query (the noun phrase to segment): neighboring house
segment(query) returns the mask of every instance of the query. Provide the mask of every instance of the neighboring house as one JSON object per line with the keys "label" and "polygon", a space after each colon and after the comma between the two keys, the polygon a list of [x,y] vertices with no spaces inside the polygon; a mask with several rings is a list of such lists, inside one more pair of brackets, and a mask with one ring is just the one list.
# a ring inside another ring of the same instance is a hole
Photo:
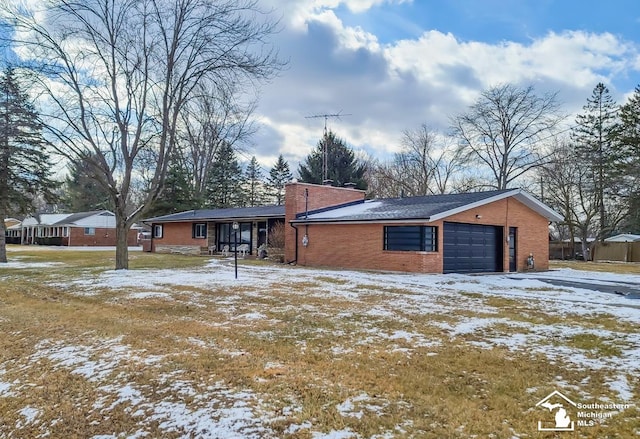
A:
{"label": "neighboring house", "polygon": [[640,235],[630,234],[620,234],[604,239],[605,242],[636,242],[640,241]]}
{"label": "neighboring house", "polygon": [[519,271],[531,268],[529,257],[533,256],[536,269],[547,269],[549,252],[549,221],[561,221],[562,216],[521,189],[391,199],[365,200],[363,191],[347,188],[292,183],[286,186],[286,222],[291,226],[286,229],[285,259],[300,265],[399,271],[444,273],[459,272],[498,272]]}
{"label": "neighboring house", "polygon": [[4,220],[5,230],[5,242],[8,244],[13,244],[20,243],[20,225],[21,221],[17,219],[13,218],[8,218]]}
{"label": "neighboring house", "polygon": [[238,223],[237,244],[248,246],[250,254],[256,255],[258,247],[268,242],[269,232],[275,224],[284,222],[285,210],[284,206],[263,206],[257,207],[214,209],[193,210],[146,219],[142,221],[151,226],[151,240],[148,250],[160,253],[178,253],[198,255],[211,249],[216,252],[221,252],[226,248],[232,252],[235,247],[235,236],[232,223]]}
{"label": "neighboring house", "polygon": [[[115,215],[111,211],[102,210],[88,212],[57,214],[38,214],[25,218],[20,225],[20,239],[22,244],[33,244],[67,246],[112,246],[116,245]],[[138,231],[135,227],[129,231],[128,243],[131,247],[136,245]]]}

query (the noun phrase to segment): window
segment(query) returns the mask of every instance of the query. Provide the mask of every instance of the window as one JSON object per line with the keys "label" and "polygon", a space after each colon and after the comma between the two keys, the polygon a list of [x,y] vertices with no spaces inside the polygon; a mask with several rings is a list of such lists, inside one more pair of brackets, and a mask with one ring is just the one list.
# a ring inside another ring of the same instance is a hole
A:
{"label": "window", "polygon": [[84,235],[88,235],[92,236],[95,235],[95,228],[93,227],[85,227],[84,230]]}
{"label": "window", "polygon": [[156,238],[162,238],[163,236],[163,226],[161,225],[154,225],[153,228],[153,237]]}
{"label": "window", "polygon": [[[234,248],[234,231],[232,227],[232,223],[221,223],[217,225],[217,240],[218,249],[222,249],[227,244],[232,252]],[[238,245],[244,244],[248,244],[250,248],[252,248],[251,235],[252,227],[252,223],[248,222],[239,223],[238,237],[237,237]]]}
{"label": "window", "polygon": [[437,251],[437,227],[429,226],[384,226],[384,250],[407,251],[422,251],[433,252]]}
{"label": "window", "polygon": [[192,237],[195,238],[206,238],[207,236],[207,227],[206,223],[194,223],[192,227]]}

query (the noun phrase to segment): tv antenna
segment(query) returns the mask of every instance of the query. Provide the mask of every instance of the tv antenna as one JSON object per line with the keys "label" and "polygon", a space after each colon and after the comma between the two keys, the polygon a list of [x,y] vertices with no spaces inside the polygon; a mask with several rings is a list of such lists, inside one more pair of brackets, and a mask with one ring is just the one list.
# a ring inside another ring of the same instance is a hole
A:
{"label": "tv antenna", "polygon": [[[344,114],[340,111],[341,112],[331,114],[327,113],[308,116],[304,117],[308,119],[319,118],[324,118],[324,130],[323,132],[325,140],[327,136],[327,123],[329,118],[336,118],[338,119],[343,116],[349,116],[352,114]],[[323,184],[327,181],[328,169],[328,147],[327,142],[323,142],[323,163],[322,176]]]}

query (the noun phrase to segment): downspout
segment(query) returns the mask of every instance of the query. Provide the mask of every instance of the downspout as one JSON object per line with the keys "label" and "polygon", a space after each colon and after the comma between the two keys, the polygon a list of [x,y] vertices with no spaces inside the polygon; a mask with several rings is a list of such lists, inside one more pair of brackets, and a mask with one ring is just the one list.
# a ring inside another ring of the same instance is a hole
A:
{"label": "downspout", "polygon": [[297,264],[298,254],[298,228],[292,223],[290,223],[290,225],[295,231],[295,259],[286,263],[290,265],[294,264]]}
{"label": "downspout", "polygon": [[[297,264],[298,254],[298,247],[299,249],[298,240],[299,236],[298,229],[293,223],[290,223],[290,225],[295,231],[295,259],[286,263],[290,265],[293,264]],[[308,203],[309,193],[308,188],[305,188],[305,219],[309,218],[308,217]]]}

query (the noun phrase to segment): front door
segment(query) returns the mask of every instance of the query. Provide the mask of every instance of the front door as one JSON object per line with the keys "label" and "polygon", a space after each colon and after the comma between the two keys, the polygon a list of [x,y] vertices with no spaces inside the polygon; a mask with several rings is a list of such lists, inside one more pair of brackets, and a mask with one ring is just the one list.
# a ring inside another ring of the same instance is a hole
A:
{"label": "front door", "polygon": [[517,272],[517,228],[513,227],[509,227],[509,272]]}

